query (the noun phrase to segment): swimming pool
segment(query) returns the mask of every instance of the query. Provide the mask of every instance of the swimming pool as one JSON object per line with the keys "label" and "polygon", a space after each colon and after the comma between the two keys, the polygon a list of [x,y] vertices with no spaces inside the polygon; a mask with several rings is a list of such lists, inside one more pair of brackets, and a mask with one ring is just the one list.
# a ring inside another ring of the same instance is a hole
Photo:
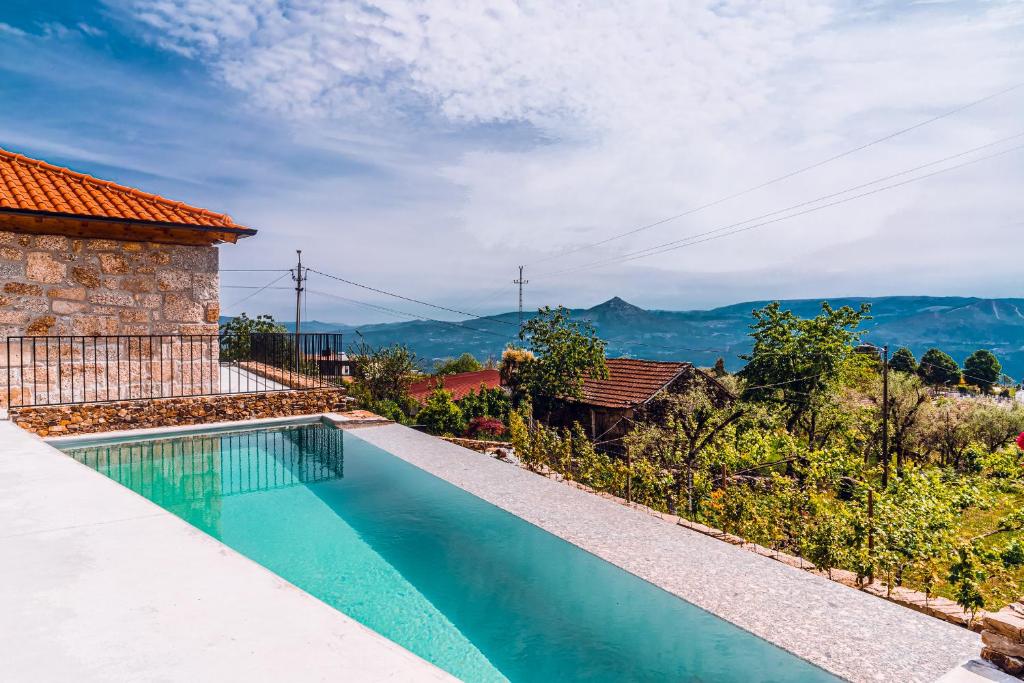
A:
{"label": "swimming pool", "polygon": [[308,592],[438,666],[467,681],[619,681],[833,681],[832,675],[360,439],[358,435],[318,423],[274,429],[189,435],[171,438],[62,447],[69,455],[143,495]]}

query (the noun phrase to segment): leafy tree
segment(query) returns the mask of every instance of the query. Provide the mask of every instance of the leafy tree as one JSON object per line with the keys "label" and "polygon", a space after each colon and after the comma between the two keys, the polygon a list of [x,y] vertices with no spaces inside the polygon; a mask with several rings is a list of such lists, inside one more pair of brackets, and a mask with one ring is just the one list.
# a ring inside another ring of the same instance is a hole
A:
{"label": "leafy tree", "polygon": [[456,358],[451,358],[437,361],[434,365],[434,375],[439,376],[469,372],[475,372],[483,369],[483,365],[471,354],[467,352]]}
{"label": "leafy tree", "polygon": [[258,315],[254,318],[250,318],[244,312],[220,325],[219,329],[221,336],[220,359],[227,361],[247,361],[252,359],[251,338],[253,334],[282,334],[287,333],[287,329],[282,325],[276,323],[271,315],[265,314]]}
{"label": "leafy tree", "polygon": [[966,455],[972,442],[971,412],[977,407],[967,401],[943,399],[928,410],[923,429],[923,441],[941,454],[941,465],[963,469],[967,463]]}
{"label": "leafy tree", "polygon": [[982,402],[969,413],[969,420],[973,438],[983,444],[987,449],[989,453],[994,453],[1014,440],[1024,429],[1024,409],[1018,403],[1009,409],[992,403]]}
{"label": "leafy tree", "polygon": [[424,406],[416,415],[417,422],[422,425],[431,433],[442,435],[459,435],[466,431],[466,423],[461,410],[452,398],[452,394],[439,383],[437,387],[429,396]]}
{"label": "leafy tree", "polygon": [[923,355],[918,370],[919,375],[928,384],[934,386],[953,386],[959,384],[961,379],[961,372],[959,367],[952,357],[936,348],[931,348]]}
{"label": "leafy tree", "polygon": [[889,366],[891,370],[911,374],[915,374],[918,370],[917,360],[910,349],[906,347],[901,347],[895,351],[890,359]]}
{"label": "leafy tree", "polygon": [[751,327],[754,346],[750,354],[741,357],[749,362],[739,373],[747,383],[745,397],[756,400],[774,402],[788,412],[787,428],[791,430],[806,419],[806,429],[813,443],[815,436],[816,419],[829,389],[836,381],[845,361],[862,334],[859,325],[869,318],[870,305],[864,303],[857,311],[847,306],[834,310],[827,301],[821,303],[821,313],[814,318],[804,319],[782,309],[778,301],[752,312],[755,320]]}
{"label": "leafy tree", "polygon": [[510,396],[501,388],[497,387],[491,388],[481,385],[478,391],[471,391],[457,402],[467,420],[479,417],[490,417],[502,421],[506,420],[512,407]]}
{"label": "leafy tree", "polygon": [[964,365],[964,373],[968,382],[976,385],[987,393],[998,381],[1002,373],[1002,366],[994,354],[986,349],[977,350],[967,358]]}
{"label": "leafy tree", "polygon": [[367,399],[373,402],[390,401],[401,407],[410,406],[408,388],[419,367],[419,358],[403,344],[396,344],[389,346],[373,347],[360,338],[360,342],[350,348],[349,355],[352,366],[352,376],[364,392]]}
{"label": "leafy tree", "polygon": [[715,362],[712,370],[712,374],[717,378],[725,377],[728,373],[725,366],[724,358],[718,357]]}
{"label": "leafy tree", "polygon": [[[918,377],[903,372],[892,374],[889,379],[889,437],[891,452],[896,458],[898,472],[902,472],[907,460],[922,437],[930,398],[927,389]],[[873,430],[876,437],[881,439],[881,423],[875,416],[880,416],[883,403],[883,383],[880,377],[875,376],[866,396],[875,409],[870,412],[874,423]]]}
{"label": "leafy tree", "polygon": [[525,323],[520,334],[521,339],[528,340],[534,359],[524,366],[529,393],[538,405],[543,404],[550,410],[551,401],[557,399],[581,399],[584,377],[607,378],[607,369],[605,363],[605,342],[598,338],[592,323],[571,321],[568,310],[561,306],[556,309],[545,307],[538,310],[538,315]]}
{"label": "leafy tree", "polygon": [[677,502],[685,485],[687,496],[687,512],[692,517],[695,511],[694,482],[695,470],[708,449],[724,436],[724,431],[744,414],[744,409],[739,406],[717,401],[701,389],[693,388],[681,394],[660,392],[644,407],[643,424],[627,435],[625,444],[632,457],[649,459],[673,474]]}

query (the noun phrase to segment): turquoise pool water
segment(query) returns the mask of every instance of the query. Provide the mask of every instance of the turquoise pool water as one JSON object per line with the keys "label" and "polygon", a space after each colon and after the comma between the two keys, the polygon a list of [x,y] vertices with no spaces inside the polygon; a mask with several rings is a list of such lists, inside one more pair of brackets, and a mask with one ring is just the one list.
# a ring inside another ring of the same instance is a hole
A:
{"label": "turquoise pool water", "polygon": [[65,449],[68,454],[148,498],[312,594],[465,681],[833,681],[837,679],[810,664],[358,438],[356,434],[317,424],[279,429],[187,436],[169,439],[102,444]]}

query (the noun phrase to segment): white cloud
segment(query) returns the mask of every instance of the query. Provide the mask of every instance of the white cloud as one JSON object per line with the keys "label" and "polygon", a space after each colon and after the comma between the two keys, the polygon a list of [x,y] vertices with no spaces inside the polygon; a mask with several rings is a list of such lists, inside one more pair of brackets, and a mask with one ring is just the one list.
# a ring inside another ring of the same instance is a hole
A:
{"label": "white cloud", "polygon": [[[125,7],[158,45],[206,63],[217,79],[243,94],[255,107],[279,115],[295,137],[313,139],[387,172],[387,179],[346,177],[315,186],[321,194],[305,230],[327,229],[343,195],[347,217],[387,227],[358,235],[366,254],[393,254],[405,244],[409,253],[351,265],[376,282],[419,283],[410,268],[428,259],[445,273],[483,262],[495,273],[483,286],[508,280],[514,266],[671,215],[818,160],[1000,89],[1024,74],[1024,4],[1013,2],[898,5],[833,2],[522,2],[441,0],[350,2],[322,0],[135,0]],[[985,244],[972,241],[973,225],[1001,225],[1023,208],[1024,162],[1020,154],[799,219],[605,271],[533,284],[533,292],[567,301],[602,290],[607,296],[629,290],[649,305],[697,306],[722,297],[707,287],[685,290],[688,281],[715,282],[729,297],[764,298],[771,283],[812,296],[837,286],[948,291],[941,274],[968,242],[972,264],[999,259],[1016,232],[997,230]],[[1020,128],[1024,89],[797,178],[636,236],[542,266],[581,263],[723,225],[982,144]],[[955,279],[957,287],[1020,295],[1020,282],[979,272]],[[925,244],[939,236],[958,249],[865,250],[859,244]],[[420,273],[437,296],[455,296],[440,277]]]}

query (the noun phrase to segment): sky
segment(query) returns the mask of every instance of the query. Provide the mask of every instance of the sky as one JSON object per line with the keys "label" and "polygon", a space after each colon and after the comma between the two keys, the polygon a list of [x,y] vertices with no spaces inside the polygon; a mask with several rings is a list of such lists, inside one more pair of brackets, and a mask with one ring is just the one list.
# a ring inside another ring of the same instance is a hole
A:
{"label": "sky", "polygon": [[[223,310],[294,319],[294,293],[287,273],[235,271],[290,268],[300,248],[306,265],[318,271],[451,308],[481,314],[515,309],[517,265],[526,265],[525,305],[591,306],[616,295],[645,308],[699,309],[754,299],[902,295],[1024,296],[1021,262],[1024,198],[1024,2],[916,2],[702,1],[588,2],[261,0],[107,0],[103,2],[3,0],[0,11],[0,147],[231,215],[260,234],[221,249]],[[351,324],[406,319],[366,305],[449,320],[460,317],[313,274],[309,278],[304,317]]]}

